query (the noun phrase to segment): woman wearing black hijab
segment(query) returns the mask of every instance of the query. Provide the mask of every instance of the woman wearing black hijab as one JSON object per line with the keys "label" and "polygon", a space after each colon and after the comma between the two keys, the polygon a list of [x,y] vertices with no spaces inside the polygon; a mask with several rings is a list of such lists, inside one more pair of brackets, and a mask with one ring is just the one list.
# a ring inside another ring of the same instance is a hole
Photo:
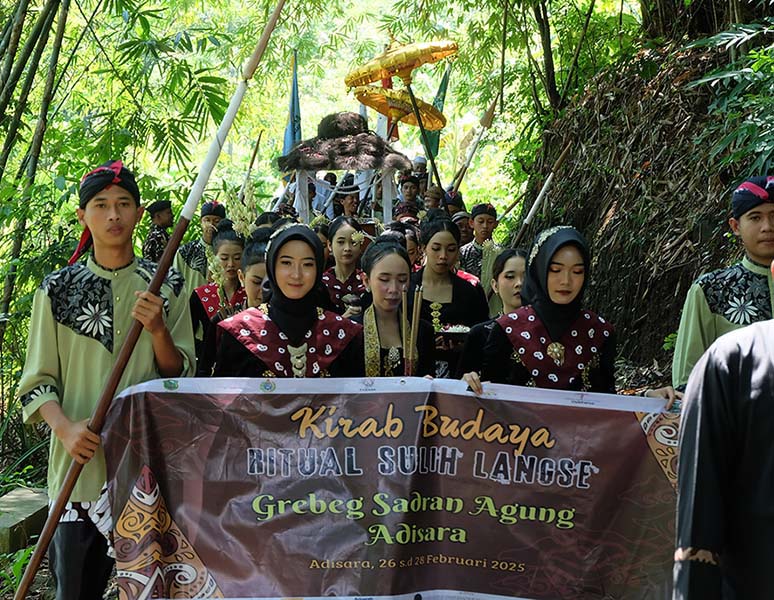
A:
{"label": "woman wearing black hijab", "polygon": [[557,389],[615,393],[614,363],[616,352],[614,328],[601,317],[582,307],[583,294],[589,278],[590,264],[588,244],[581,234],[573,227],[561,226],[542,231],[536,238],[529,253],[526,279],[522,292],[525,306],[497,319],[484,348],[482,379],[497,383]]}
{"label": "woman wearing black hijab", "polygon": [[363,342],[362,327],[320,306],[327,306],[326,292],[321,283],[324,266],[324,253],[322,245],[314,231],[303,225],[283,226],[271,236],[267,249],[266,269],[270,295],[267,303],[255,308],[250,308],[222,321],[219,325],[223,330],[214,372],[215,376],[262,377],[344,377],[360,375],[358,364],[362,365]]}

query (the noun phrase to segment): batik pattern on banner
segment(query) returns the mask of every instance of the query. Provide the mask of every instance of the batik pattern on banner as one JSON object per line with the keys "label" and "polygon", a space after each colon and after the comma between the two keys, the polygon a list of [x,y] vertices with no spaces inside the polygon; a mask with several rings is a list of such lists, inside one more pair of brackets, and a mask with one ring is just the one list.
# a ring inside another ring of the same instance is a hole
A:
{"label": "batik pattern on banner", "polygon": [[668,413],[638,413],[638,417],[653,454],[673,488],[677,491],[677,467],[679,436],[680,414]]}
{"label": "batik pattern on banner", "polygon": [[116,582],[121,600],[139,598],[224,598],[215,581],[167,510],[166,505],[154,476],[147,467],[143,467],[129,498],[115,525],[114,544],[117,552],[116,569]]}

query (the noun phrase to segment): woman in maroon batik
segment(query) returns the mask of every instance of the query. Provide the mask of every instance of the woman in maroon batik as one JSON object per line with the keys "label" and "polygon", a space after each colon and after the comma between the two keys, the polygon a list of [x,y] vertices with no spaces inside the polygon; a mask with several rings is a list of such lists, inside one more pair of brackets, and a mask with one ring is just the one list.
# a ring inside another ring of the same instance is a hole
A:
{"label": "woman in maroon batik", "polygon": [[340,216],[333,220],[328,227],[328,237],[330,250],[336,264],[324,272],[321,280],[327,289],[335,311],[347,318],[361,313],[360,303],[365,291],[365,286],[363,282],[362,273],[358,266],[363,246],[364,236],[356,219],[348,216]]}
{"label": "woman in maroon batik", "polygon": [[324,262],[322,243],[312,229],[303,225],[292,225],[281,228],[271,236],[266,254],[266,267],[270,290],[268,302],[256,308],[250,308],[224,320],[218,326],[223,330],[216,360],[214,376],[255,377],[345,377],[362,375],[363,349],[362,326],[320,307],[327,302],[326,292],[321,282]]}
{"label": "woman in maroon batik", "polygon": [[615,393],[615,379],[614,364],[616,349],[614,328],[601,317],[582,307],[583,293],[589,279],[590,260],[588,244],[580,233],[572,227],[562,226],[545,230],[538,235],[530,250],[526,278],[522,293],[525,306],[498,318],[485,345],[481,379],[499,383],[557,389]]}
{"label": "woman in maroon batik", "polygon": [[[223,318],[241,310],[247,306],[245,291],[238,277],[238,272],[244,247],[244,240],[233,228],[233,223],[225,218],[217,225],[217,231],[212,240],[212,250],[223,271],[222,286],[212,281],[194,289],[189,302],[195,336],[200,335],[202,340],[208,339],[214,320]],[[204,350],[203,344],[197,340],[197,358],[200,359]]]}

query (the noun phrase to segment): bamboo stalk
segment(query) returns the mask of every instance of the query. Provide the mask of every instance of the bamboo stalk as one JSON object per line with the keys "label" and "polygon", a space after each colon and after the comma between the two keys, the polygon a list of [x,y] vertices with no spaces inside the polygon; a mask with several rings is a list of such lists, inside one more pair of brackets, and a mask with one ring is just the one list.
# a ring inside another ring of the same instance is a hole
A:
{"label": "bamboo stalk", "polygon": [[[46,78],[37,122],[28,153],[19,168],[16,179],[20,181],[22,174],[26,174],[26,179],[22,194],[21,206],[28,207],[33,188],[39,159],[48,122],[47,117],[54,93],[56,68],[63,39],[69,8],[69,0],[64,0],[61,9],[48,66],[49,71]],[[9,312],[16,280],[17,264],[12,260],[10,268],[4,280],[2,303],[0,307],[0,312],[5,313]],[[18,258],[21,254],[27,223],[27,214],[26,209],[17,221],[14,231],[14,237],[11,255],[12,259]],[[2,321],[0,325],[0,349],[2,349],[7,325],[7,321]]]}
{"label": "bamboo stalk", "polygon": [[[186,201],[175,229],[167,245],[147,290],[154,294],[158,294],[187,228],[195,212],[207,183],[235,117],[247,86],[247,80],[251,78],[261,59],[286,0],[280,0],[243,72],[243,79],[239,83],[222,122],[211,144],[203,164]],[[50,510],[44,527],[16,594],[13,600],[21,600],[25,598],[56,529],[61,515],[68,501],[84,465],[72,461],[59,494]],[[135,319],[123,344],[88,426],[93,433],[101,433],[108,410],[143,328],[142,324]],[[70,1],[64,0],[63,11]]]}
{"label": "bamboo stalk", "polygon": [[2,66],[0,69],[0,88],[5,87],[6,83],[11,71],[11,67],[14,61],[23,30],[23,26],[27,15],[29,0],[19,0],[14,14],[10,15],[4,35],[0,54],[4,57]]}
{"label": "bamboo stalk", "polygon": [[546,195],[552,183],[556,173],[562,165],[567,157],[572,146],[572,142],[568,142],[558,159],[554,164],[550,173],[547,178],[531,208],[520,228],[517,234],[510,244],[513,248],[517,247],[521,242],[532,220],[543,202],[543,199]]}
{"label": "bamboo stalk", "polygon": [[262,129],[259,133],[251,158],[246,175],[239,193],[238,197],[239,203],[243,202],[245,196],[246,190],[257,155],[259,150],[262,137],[264,130]]}
{"label": "bamboo stalk", "polygon": [[50,11],[29,63],[29,68],[25,77],[18,96],[15,101],[15,108],[13,116],[7,126],[7,132],[0,155],[0,182],[2,179],[12,150],[17,140],[17,134],[23,122],[23,117],[28,105],[28,99],[36,76],[39,72],[39,65],[43,52],[46,47],[55,16],[54,11]]}
{"label": "bamboo stalk", "polygon": [[50,12],[56,12],[56,9],[59,4],[59,0],[48,0],[40,12],[37,19],[22,48],[13,67],[4,83],[0,96],[0,115],[4,115],[12,99],[13,94],[37,42],[42,33],[46,21]]}

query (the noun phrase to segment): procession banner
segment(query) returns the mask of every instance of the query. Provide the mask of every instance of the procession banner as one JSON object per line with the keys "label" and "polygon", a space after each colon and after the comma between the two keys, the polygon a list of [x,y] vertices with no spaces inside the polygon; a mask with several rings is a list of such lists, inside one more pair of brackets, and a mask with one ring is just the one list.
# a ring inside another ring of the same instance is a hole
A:
{"label": "procession banner", "polygon": [[487,385],[484,398],[467,392],[462,382],[413,378],[296,380],[220,379],[159,380],[128,389],[113,402],[104,435],[120,598],[391,598],[411,600],[520,598],[541,600],[576,599],[671,598],[677,417],[658,412],[659,401],[642,398]]}

